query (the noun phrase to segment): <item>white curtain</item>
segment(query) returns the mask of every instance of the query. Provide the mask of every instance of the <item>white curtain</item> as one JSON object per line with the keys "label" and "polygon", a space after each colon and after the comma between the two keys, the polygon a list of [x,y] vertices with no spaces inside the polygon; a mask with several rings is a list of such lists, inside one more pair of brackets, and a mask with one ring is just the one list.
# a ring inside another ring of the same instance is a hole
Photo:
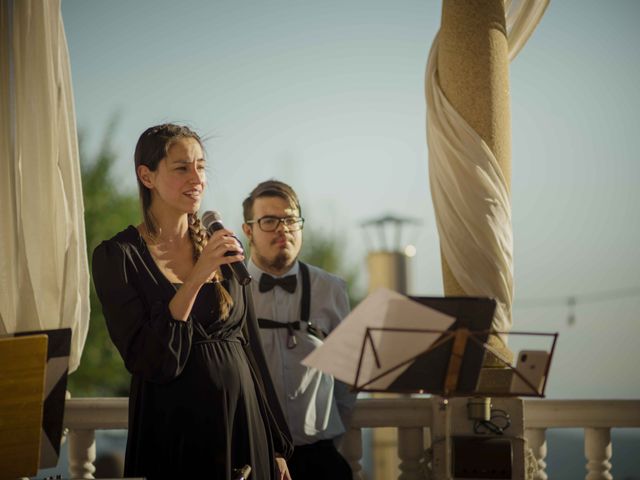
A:
{"label": "white curtain", "polygon": [[71,327],[73,332],[69,370],[74,371],[78,366],[88,329],[89,313],[89,277],[86,247],[80,169],[68,50],[62,21],[60,0],[3,0],[0,15],[0,112],[1,116],[0,137],[0,333]]}
{"label": "white curtain", "polygon": [[[426,74],[427,128],[430,186],[443,256],[460,286],[466,294],[495,298],[498,305],[492,328],[497,331],[508,332],[511,328],[511,310],[513,291],[513,243],[510,196],[505,177],[494,155],[487,145],[447,100],[439,85],[437,66],[438,40],[437,35],[430,50]],[[514,59],[538,24],[548,4],[548,0],[521,0],[506,3],[509,58]]]}

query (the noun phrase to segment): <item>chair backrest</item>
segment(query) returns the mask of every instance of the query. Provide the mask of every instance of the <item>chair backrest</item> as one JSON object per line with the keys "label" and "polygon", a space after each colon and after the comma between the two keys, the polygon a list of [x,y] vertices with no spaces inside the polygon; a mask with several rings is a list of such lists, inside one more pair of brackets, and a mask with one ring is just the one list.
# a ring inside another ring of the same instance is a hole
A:
{"label": "chair backrest", "polygon": [[46,334],[20,337],[0,337],[0,480],[36,475],[38,471],[44,396],[44,385],[48,338]]}
{"label": "chair backrest", "polygon": [[40,458],[39,469],[52,468],[58,465],[63,429],[63,423],[68,371],[72,332],[70,328],[17,332],[13,335],[17,337],[40,335],[44,334],[48,336],[44,389],[44,399],[40,448]]}

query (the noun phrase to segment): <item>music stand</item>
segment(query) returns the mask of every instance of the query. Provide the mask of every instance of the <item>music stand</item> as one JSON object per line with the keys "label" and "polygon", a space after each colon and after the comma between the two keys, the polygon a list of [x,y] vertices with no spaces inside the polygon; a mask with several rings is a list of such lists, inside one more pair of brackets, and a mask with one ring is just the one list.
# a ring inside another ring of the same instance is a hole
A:
{"label": "music stand", "polygon": [[[492,420],[491,400],[485,397],[504,397],[527,396],[543,397],[551,361],[555,349],[557,334],[522,332],[501,332],[490,329],[497,303],[492,299],[468,297],[409,297],[410,299],[454,318],[446,330],[437,330],[426,316],[425,328],[394,328],[404,322],[389,322],[385,325],[366,326],[362,338],[354,385],[354,390],[396,393],[429,393],[444,397],[433,407],[433,421],[431,428],[433,447],[432,472],[439,478],[452,478],[451,473],[461,474],[465,468],[476,473],[487,466],[477,460],[491,456],[490,467],[501,472],[509,472],[509,476],[491,478],[511,478],[511,472],[524,475],[523,409],[521,400],[502,398],[494,399],[496,403],[510,412],[516,435],[494,436],[488,441],[478,443],[478,439],[487,439],[471,428],[474,422]],[[537,374],[544,372],[540,385],[530,380],[529,371],[519,371],[487,343],[489,335],[506,335],[543,336],[553,340],[549,351],[531,350],[530,356],[540,355],[546,363],[538,364]],[[418,334],[427,340],[424,350],[407,359],[402,351],[404,338],[419,341]],[[511,386],[485,383],[479,379],[486,371],[492,370],[502,378],[511,380]],[[488,351],[504,365],[505,369],[483,369],[483,361]],[[525,385],[524,391],[512,391],[515,377],[518,385]],[[474,404],[468,399],[451,397],[477,397]],[[452,458],[453,450],[457,455],[454,463]],[[452,417],[452,408],[458,413]],[[470,448],[474,455],[467,454]]]}
{"label": "music stand", "polygon": [[[362,343],[362,347],[354,386],[356,390],[393,392],[398,393],[431,393],[441,395],[449,395],[455,393],[461,395],[473,394],[477,384],[484,353],[484,344],[487,339],[496,304],[494,299],[471,297],[408,297],[412,300],[456,319],[446,331],[426,328],[411,329],[395,328],[367,328]],[[370,348],[377,363],[376,348],[372,333],[380,331],[382,335],[395,333],[404,334],[431,333],[439,334],[439,338],[422,352],[401,363],[389,366],[374,378],[361,383],[361,368],[366,349]],[[378,379],[402,367],[404,371],[383,390],[368,387]],[[477,338],[477,342],[467,342],[469,337]]]}
{"label": "music stand", "polygon": [[[411,328],[367,327],[362,341],[355,381],[353,387],[358,391],[396,393],[429,393],[445,397],[466,396],[526,396],[543,397],[551,361],[555,348],[557,334],[525,332],[498,332],[490,329],[496,305],[493,299],[477,297],[408,297],[411,299],[455,318],[455,322],[445,331],[426,328]],[[488,336],[502,334],[548,337],[553,340],[544,369],[544,380],[541,387],[535,385],[487,344]],[[376,339],[397,334],[404,335],[438,333],[440,337],[420,353],[404,361],[386,366],[373,377],[363,379],[362,367],[366,356],[372,356],[378,369],[382,368],[376,346]],[[513,375],[518,377],[527,388],[523,391],[512,392],[504,389],[480,390],[478,385],[483,359],[487,351],[496,356]],[[375,387],[375,382],[400,369],[400,374],[384,388]]]}

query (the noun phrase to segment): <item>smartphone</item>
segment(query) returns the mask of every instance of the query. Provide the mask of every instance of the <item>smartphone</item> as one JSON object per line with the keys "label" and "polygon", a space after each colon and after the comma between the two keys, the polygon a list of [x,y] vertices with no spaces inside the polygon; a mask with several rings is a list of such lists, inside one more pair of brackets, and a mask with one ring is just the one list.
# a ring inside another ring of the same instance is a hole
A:
{"label": "smartphone", "polygon": [[524,395],[541,395],[549,360],[549,352],[542,350],[522,350],[518,355],[516,370],[525,379],[532,385],[528,385],[516,372],[513,372],[510,388],[510,393],[514,393]]}

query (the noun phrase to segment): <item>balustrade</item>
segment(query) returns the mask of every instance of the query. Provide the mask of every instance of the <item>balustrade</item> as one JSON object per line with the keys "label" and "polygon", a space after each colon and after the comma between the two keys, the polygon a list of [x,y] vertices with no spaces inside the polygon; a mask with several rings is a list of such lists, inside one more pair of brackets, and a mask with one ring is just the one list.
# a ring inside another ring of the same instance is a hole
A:
{"label": "balustrade", "polygon": [[545,461],[547,453],[546,433],[546,429],[542,428],[537,428],[535,429],[526,429],[525,433],[529,446],[532,450],[537,462],[538,470],[534,480],[548,480],[548,477],[546,473],[546,463]]}
{"label": "balustrade", "polygon": [[612,453],[612,449],[609,428],[585,428],[585,456],[587,460],[587,472],[586,480],[612,480],[613,478],[610,473],[611,465],[610,461]]}
{"label": "balustrade", "polygon": [[[546,480],[546,428],[583,428],[585,432],[584,448],[586,460],[586,480],[612,480],[611,469],[612,448],[611,441],[611,428],[640,428],[640,400],[525,400],[525,435],[537,461],[539,469],[536,480]],[[345,435],[341,450],[352,468],[355,480],[362,480],[362,428],[394,427],[398,429],[399,480],[416,480],[424,478],[421,462],[424,446],[430,444],[424,433],[431,425],[431,398],[388,398],[359,399],[352,420],[351,428]],[[127,429],[127,398],[79,398],[67,400],[65,410],[65,426],[68,430],[70,475],[74,478],[92,479],[95,471],[95,429]]]}

